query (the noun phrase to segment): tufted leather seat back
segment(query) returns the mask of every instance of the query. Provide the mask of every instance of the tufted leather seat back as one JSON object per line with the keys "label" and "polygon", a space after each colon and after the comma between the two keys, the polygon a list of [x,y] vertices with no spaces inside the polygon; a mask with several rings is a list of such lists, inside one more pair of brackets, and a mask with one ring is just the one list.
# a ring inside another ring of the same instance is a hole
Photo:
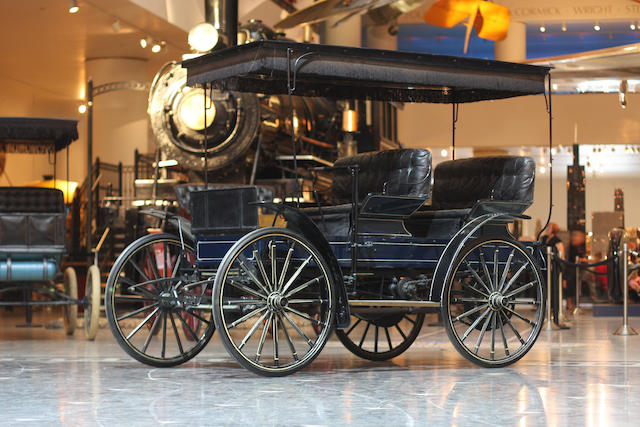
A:
{"label": "tufted leather seat back", "polygon": [[497,156],[455,160],[444,162],[436,166],[434,173],[434,182],[432,200],[432,209],[459,209],[472,207],[478,200],[487,199],[520,202],[530,205],[533,201],[533,197],[535,174],[535,161],[530,157],[508,156]]}
{"label": "tufted leather seat back", "polygon": [[65,213],[63,192],[59,190],[51,188],[29,187],[0,187],[0,212],[13,213],[17,212],[24,213]]}
{"label": "tufted leather seat back", "polygon": [[[428,197],[430,192],[431,154],[428,150],[420,149],[398,149],[365,153],[339,159],[333,166],[359,165],[358,183],[359,189],[359,201],[363,200],[369,193],[377,194],[384,193],[390,195],[408,195],[422,197]],[[347,203],[351,201],[352,185],[350,173],[347,169],[337,169],[334,173],[334,179],[331,187],[334,204]]]}

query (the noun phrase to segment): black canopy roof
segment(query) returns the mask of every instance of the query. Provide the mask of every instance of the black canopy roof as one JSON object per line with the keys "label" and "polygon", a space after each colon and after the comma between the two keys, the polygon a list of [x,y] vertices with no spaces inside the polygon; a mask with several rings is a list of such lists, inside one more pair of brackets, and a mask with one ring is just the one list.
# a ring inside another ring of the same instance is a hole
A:
{"label": "black canopy roof", "polygon": [[77,121],[75,120],[44,118],[18,117],[0,117],[0,151],[9,152],[34,153],[45,153],[53,151],[58,151],[66,147],[73,141],[78,140]]}
{"label": "black canopy roof", "polygon": [[460,103],[544,93],[546,77],[550,69],[545,67],[477,59],[394,51],[265,40],[220,50],[197,58],[184,61],[181,65],[187,69],[187,84],[192,86],[210,83],[222,89],[269,94],[286,94],[289,77],[295,88],[294,95],[315,96],[343,99],[366,99],[411,102]]}

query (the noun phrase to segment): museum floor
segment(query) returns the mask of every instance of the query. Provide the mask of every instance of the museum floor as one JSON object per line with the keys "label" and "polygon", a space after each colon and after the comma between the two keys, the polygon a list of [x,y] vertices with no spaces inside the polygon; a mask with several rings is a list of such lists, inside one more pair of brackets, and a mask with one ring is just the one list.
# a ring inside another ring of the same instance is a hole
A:
{"label": "museum floor", "polygon": [[[543,332],[530,353],[511,368],[490,370],[475,367],[458,355],[440,327],[424,327],[421,337],[405,355],[387,363],[375,363],[357,359],[334,338],[310,368],[290,377],[273,379],[258,377],[240,367],[226,354],[220,342],[215,338],[195,360],[177,368],[152,369],[129,358],[118,346],[103,320],[96,342],[86,342],[81,329],[70,339],[40,312],[34,320],[55,328],[23,329],[14,326],[24,319],[2,311],[0,331],[0,425],[161,425],[266,425],[271,426],[316,425],[379,425],[536,426],[541,425],[610,426],[638,425],[640,414],[640,337],[618,337],[611,334],[621,322],[616,318],[593,318],[587,313],[574,322],[571,330]],[[640,330],[639,318],[631,318],[631,325]]]}

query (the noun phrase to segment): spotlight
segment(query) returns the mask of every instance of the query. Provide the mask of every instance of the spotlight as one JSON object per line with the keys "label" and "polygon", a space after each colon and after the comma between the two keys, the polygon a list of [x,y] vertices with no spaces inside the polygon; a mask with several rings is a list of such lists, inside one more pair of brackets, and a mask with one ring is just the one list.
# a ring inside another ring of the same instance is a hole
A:
{"label": "spotlight", "polygon": [[149,38],[142,38],[139,43],[142,48],[146,48],[150,43],[150,42]]}
{"label": "spotlight", "polygon": [[564,32],[568,31],[567,30],[567,28],[566,23],[563,22],[561,27],[561,31]]}
{"label": "spotlight", "polygon": [[154,42],[151,48],[151,51],[154,53],[158,53],[164,48],[165,42]]}
{"label": "spotlight", "polygon": [[601,28],[598,23],[596,23],[593,28],[596,31],[600,31],[601,29]]}
{"label": "spotlight", "polygon": [[632,30],[636,30],[636,25],[633,23],[632,22],[629,26],[630,29]]}
{"label": "spotlight", "polygon": [[541,25],[539,28],[539,31],[543,33],[546,32],[546,27],[543,25],[545,24]]}
{"label": "spotlight", "polygon": [[188,42],[190,47],[195,51],[199,53],[207,52],[213,49],[217,44],[219,40],[219,36],[218,32],[214,26],[208,22],[204,22],[197,25],[190,30],[188,36]]}
{"label": "spotlight", "polygon": [[79,11],[79,7],[77,1],[78,0],[69,0],[69,7],[68,11],[70,14],[74,14],[78,12]]}
{"label": "spotlight", "polygon": [[545,174],[546,170],[547,169],[543,166],[540,166],[539,170],[541,174]]}
{"label": "spotlight", "polygon": [[79,104],[78,111],[81,115],[82,114],[86,113],[87,109],[87,106],[85,104],[81,104],[80,106]]}

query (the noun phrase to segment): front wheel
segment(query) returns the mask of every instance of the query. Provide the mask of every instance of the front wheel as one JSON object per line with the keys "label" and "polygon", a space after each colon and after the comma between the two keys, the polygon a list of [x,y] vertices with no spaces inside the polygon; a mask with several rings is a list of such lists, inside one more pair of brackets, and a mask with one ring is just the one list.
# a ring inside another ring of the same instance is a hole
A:
{"label": "front wheel", "polygon": [[264,376],[283,376],[295,372],[311,363],[323,348],[333,327],[335,312],[335,300],[334,287],[327,263],[321,253],[304,237],[292,230],[276,228],[262,228],[249,233],[235,243],[222,260],[216,276],[214,288],[213,316],[225,348],[245,368]]}
{"label": "front wheel", "polygon": [[531,349],[542,328],[545,305],[543,282],[540,272],[532,256],[523,245],[516,241],[498,237],[482,237],[474,240],[465,245],[453,266],[453,270],[444,287],[442,302],[442,314],[448,336],[455,347],[465,358],[478,365],[485,367],[501,367],[509,365],[520,359]]}
{"label": "front wheel", "polygon": [[[215,330],[211,314],[211,290],[212,280],[203,279],[197,274],[193,246],[185,243],[184,248],[179,238],[169,234],[150,234],[135,241],[119,256],[110,272],[105,293],[105,309],[110,327],[120,346],[132,357],[148,365],[159,367],[173,366],[186,362],[198,354],[207,344]],[[204,326],[194,329],[193,317]]]}
{"label": "front wheel", "polygon": [[100,271],[98,265],[91,265],[88,270],[85,288],[85,294],[84,321],[85,335],[88,340],[93,341],[97,334],[99,322],[100,310],[101,288]]}

